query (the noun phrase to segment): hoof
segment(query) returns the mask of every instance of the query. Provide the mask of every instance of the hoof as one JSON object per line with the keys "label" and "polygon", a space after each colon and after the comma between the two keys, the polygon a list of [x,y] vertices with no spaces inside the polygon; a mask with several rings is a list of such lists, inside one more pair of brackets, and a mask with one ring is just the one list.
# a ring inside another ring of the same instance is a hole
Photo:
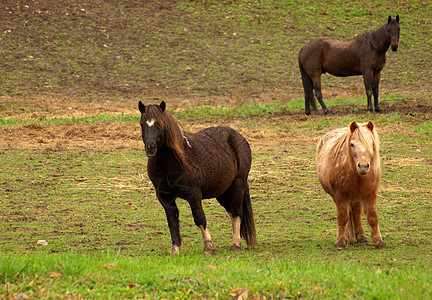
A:
{"label": "hoof", "polygon": [[380,249],[382,249],[386,247],[386,245],[384,241],[380,240],[376,245],[375,243],[375,248]]}
{"label": "hoof", "polygon": [[214,254],[214,250],[213,246],[211,242],[206,242],[204,246],[204,253],[207,255],[212,255]]}
{"label": "hoof", "polygon": [[207,255],[214,255],[215,253],[214,249],[206,249],[208,250],[204,250],[204,254]]}
{"label": "hoof", "polygon": [[328,115],[332,113],[328,110],[324,110],[324,114],[327,115]]}
{"label": "hoof", "polygon": [[170,254],[173,255],[179,255],[180,253],[180,246],[174,245],[172,245],[172,247],[170,251]]}
{"label": "hoof", "polygon": [[240,245],[232,244],[230,248],[231,251],[237,251],[241,250],[241,246]]}
{"label": "hoof", "polygon": [[375,109],[375,113],[383,113],[383,111],[379,108],[377,109]]}
{"label": "hoof", "polygon": [[365,235],[361,234],[363,235],[360,235],[357,239],[357,243],[367,243],[367,239]]}
{"label": "hoof", "polygon": [[346,240],[340,239],[342,240],[337,241],[335,244],[336,249],[339,250],[344,250],[345,248],[348,244],[348,240],[344,241]]}

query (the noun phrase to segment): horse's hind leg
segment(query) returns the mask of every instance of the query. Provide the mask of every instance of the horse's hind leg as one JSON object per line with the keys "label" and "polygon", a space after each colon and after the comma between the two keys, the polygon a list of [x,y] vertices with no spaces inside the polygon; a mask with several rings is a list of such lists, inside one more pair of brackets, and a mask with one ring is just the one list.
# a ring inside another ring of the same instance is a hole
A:
{"label": "horse's hind leg", "polygon": [[352,218],[353,222],[355,237],[358,243],[366,243],[367,239],[366,238],[364,229],[362,223],[362,202],[358,201],[360,202],[356,202],[352,203],[352,207],[351,212],[353,214]]}
{"label": "horse's hind leg", "polygon": [[217,197],[218,202],[225,208],[231,218],[233,233],[231,246],[231,250],[236,250],[241,249],[241,218],[243,213],[242,208],[242,204],[244,193],[244,188],[240,180],[234,180],[230,187],[221,195]]}
{"label": "horse's hind leg", "polygon": [[304,68],[300,60],[299,61],[299,67],[300,69],[303,86],[305,98],[305,114],[309,116],[311,112],[310,108],[312,104],[314,111],[316,111],[316,106],[314,96],[313,88],[313,84],[312,80]]}
{"label": "horse's hind leg", "polygon": [[[323,100],[323,98],[321,90],[321,80],[320,75],[312,77],[312,78],[315,94],[316,97],[322,108],[324,112],[324,114],[329,114],[329,111],[326,106]],[[314,102],[312,102],[312,104],[315,111],[316,109],[316,107]]]}
{"label": "horse's hind leg", "polygon": [[229,215],[231,219],[232,225],[233,235],[232,237],[231,250],[236,250],[241,249],[241,236],[240,232],[241,224],[241,218],[238,216],[234,217],[231,213],[228,212]]}

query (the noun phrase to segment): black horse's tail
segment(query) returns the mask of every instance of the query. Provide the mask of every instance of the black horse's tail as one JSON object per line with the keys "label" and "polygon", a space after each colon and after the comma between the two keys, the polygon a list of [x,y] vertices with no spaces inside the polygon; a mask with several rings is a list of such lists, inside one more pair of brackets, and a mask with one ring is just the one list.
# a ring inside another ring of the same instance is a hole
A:
{"label": "black horse's tail", "polygon": [[243,214],[242,214],[240,230],[241,237],[244,238],[248,246],[254,247],[257,246],[256,233],[255,225],[253,215],[252,207],[249,190],[249,186],[247,183],[244,193],[242,208]]}
{"label": "black horse's tail", "polygon": [[313,84],[312,80],[309,75],[308,75],[301,62],[299,58],[299,66],[301,74],[303,85],[305,97],[305,111],[306,115],[310,115],[310,106],[312,105],[313,110],[316,110],[316,103],[315,98],[313,92]]}

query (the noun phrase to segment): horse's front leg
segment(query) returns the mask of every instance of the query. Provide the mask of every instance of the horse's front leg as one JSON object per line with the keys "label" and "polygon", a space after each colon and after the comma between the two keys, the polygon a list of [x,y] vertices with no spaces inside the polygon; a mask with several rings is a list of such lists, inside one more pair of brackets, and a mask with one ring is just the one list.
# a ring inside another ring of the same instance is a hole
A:
{"label": "horse's front leg", "polygon": [[190,199],[186,200],[189,202],[193,216],[194,220],[194,222],[196,225],[201,231],[203,239],[204,247],[204,252],[207,254],[213,254],[214,250],[212,242],[212,238],[210,233],[207,227],[206,219],[202,206],[202,201],[201,197],[195,196]]}
{"label": "horse's front leg", "polygon": [[175,202],[175,197],[170,198],[169,200],[161,198],[159,199],[164,208],[166,215],[170,232],[171,237],[172,245],[170,252],[173,255],[179,254],[181,245],[180,229],[179,222],[179,211],[177,206]]}
{"label": "horse's front leg", "polygon": [[373,92],[374,102],[375,112],[380,113],[382,113],[381,109],[380,109],[378,100],[379,94],[379,87],[380,77],[380,73],[378,73],[374,75],[373,82]]}
{"label": "horse's front leg", "polygon": [[348,205],[347,200],[346,198],[339,195],[335,195],[334,197],[333,195],[334,202],[336,203],[337,209],[337,216],[338,230],[337,239],[335,245],[336,249],[344,249],[349,243],[349,238],[346,228],[347,230],[348,220],[349,222]]}
{"label": "horse's front leg", "polygon": [[379,228],[378,221],[379,220],[377,215],[376,206],[376,195],[371,195],[365,202],[365,212],[367,217],[367,221],[371,232],[373,242],[376,248],[385,248],[386,246],[385,242],[384,242]]}
{"label": "horse's front leg", "polygon": [[371,71],[365,71],[364,73],[363,71],[363,76],[366,93],[367,99],[367,110],[369,110],[372,114],[373,112],[372,100],[373,90],[373,72]]}

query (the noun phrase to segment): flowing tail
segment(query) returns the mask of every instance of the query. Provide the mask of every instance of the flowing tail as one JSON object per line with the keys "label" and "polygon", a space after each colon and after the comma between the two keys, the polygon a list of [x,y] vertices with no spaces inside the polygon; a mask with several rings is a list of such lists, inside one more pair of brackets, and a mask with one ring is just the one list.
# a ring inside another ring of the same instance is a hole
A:
{"label": "flowing tail", "polygon": [[309,75],[308,75],[301,62],[299,58],[299,66],[301,74],[303,84],[305,99],[305,111],[306,115],[310,115],[310,108],[311,104],[314,111],[318,108],[316,108],[316,103],[313,91],[313,84],[312,80]]}
{"label": "flowing tail", "polygon": [[257,246],[256,233],[255,225],[253,215],[252,207],[249,190],[249,186],[248,183],[244,192],[244,196],[242,205],[243,209],[243,212],[241,220],[240,233],[245,240],[248,246],[254,247]]}

